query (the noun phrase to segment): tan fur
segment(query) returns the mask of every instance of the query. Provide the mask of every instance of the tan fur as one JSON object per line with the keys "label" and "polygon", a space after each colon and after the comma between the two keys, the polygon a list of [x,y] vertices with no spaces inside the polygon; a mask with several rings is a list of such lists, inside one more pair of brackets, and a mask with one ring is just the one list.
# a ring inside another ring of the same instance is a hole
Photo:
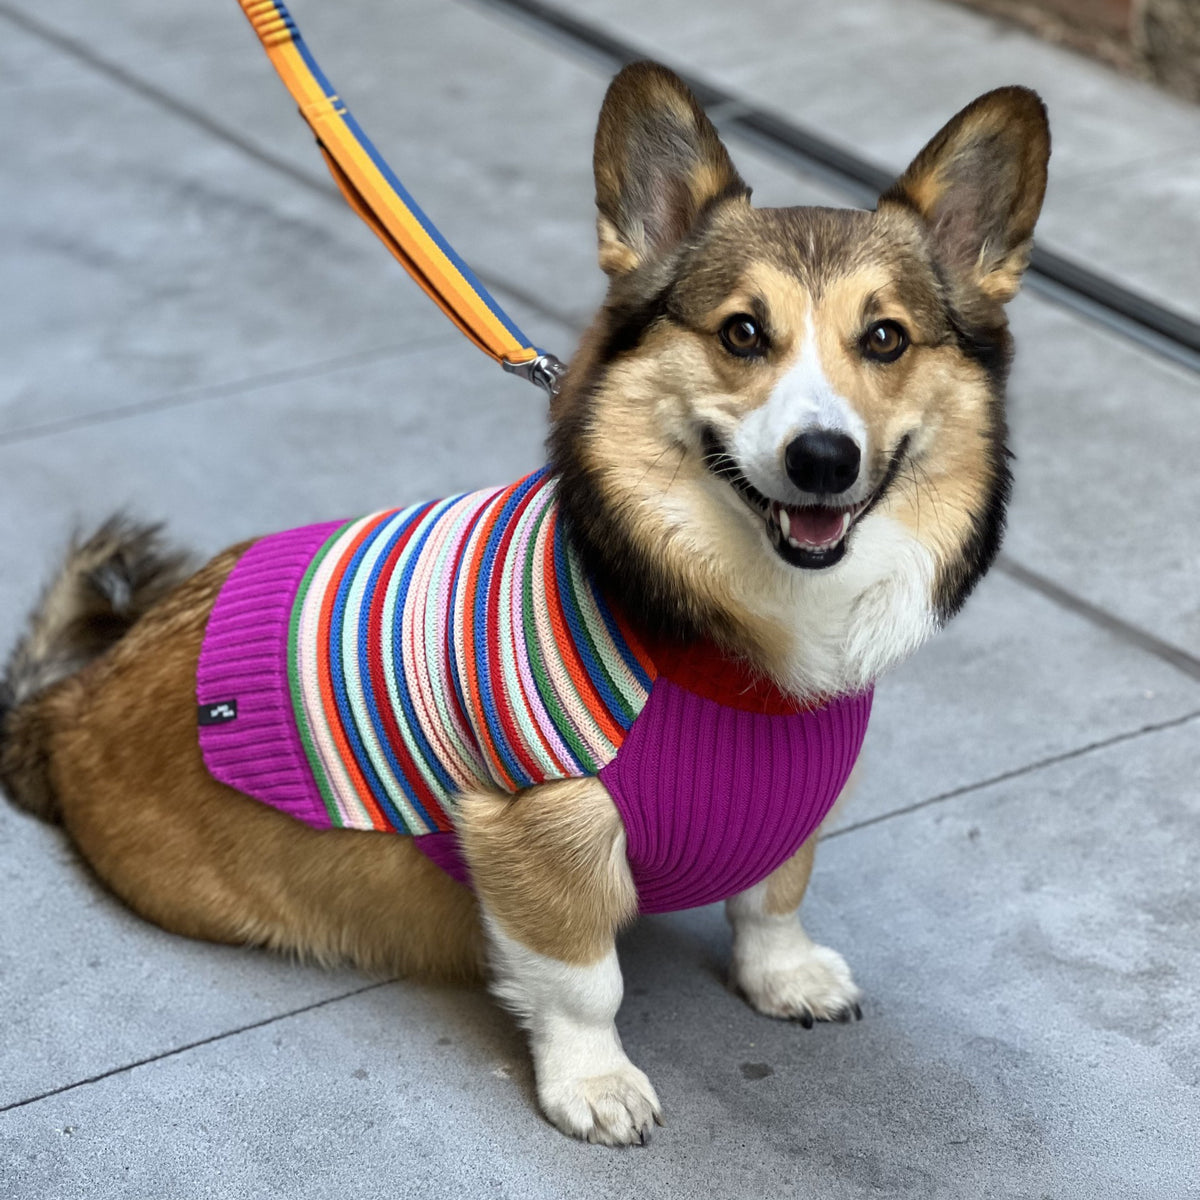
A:
{"label": "tan fur", "polygon": [[764,911],[770,915],[785,915],[796,911],[800,906],[808,886],[814,863],[817,837],[814,833],[792,857],[779,867],[768,877]]}
{"label": "tan fur", "polygon": [[12,650],[0,681],[0,782],[19,805],[47,820],[57,820],[55,796],[49,784],[46,751],[48,728],[33,698],[80,670],[129,629],[187,575],[187,557],[162,545],[158,526],[139,525],[122,516],[114,516],[87,539],[73,538],[60,568],[35,605],[25,632]]}
{"label": "tan fur", "polygon": [[[1045,193],[1049,138],[1043,106],[1034,94],[1019,88],[1001,88],[977,99],[935,136],[882,201],[882,208],[902,199],[926,219],[958,279],[960,296],[966,298],[973,290],[982,300],[981,306],[966,300],[967,308],[998,307],[1015,297],[1032,249],[1032,235]],[[1010,152],[1003,156],[995,154],[995,143],[1004,144]],[[1004,162],[1005,176],[997,177],[997,163]]]}
{"label": "tan fur", "polygon": [[194,680],[202,633],[217,591],[243,549],[238,547],[217,558],[163,602],[104,657],[35,703],[65,828],[99,877],[137,912],[171,931],[213,941],[259,944],[326,962],[349,962],[371,971],[463,979],[479,978],[483,966],[482,942],[473,897],[418,852],[410,839],[355,831],[316,831],[211,779],[201,760],[195,730]]}
{"label": "tan fur", "polygon": [[[705,209],[704,259],[674,277],[670,319],[646,327],[636,352],[608,362],[596,383],[612,311],[628,281],[615,280],[607,307],[585,339],[553,415],[570,421],[574,408],[586,407],[587,419],[579,422],[578,459],[626,526],[630,543],[685,595],[705,632],[790,687],[798,683],[785,666],[795,655],[794,573],[763,554],[762,520],[704,467],[701,429],[726,435],[766,399],[802,355],[806,333],[815,330],[824,373],[869,429],[870,476],[880,480],[898,445],[907,445],[899,475],[875,513],[895,520],[930,556],[929,592],[954,592],[964,553],[997,486],[1001,457],[994,445],[996,399],[988,370],[955,343],[942,301],[943,281],[927,259],[932,242],[952,269],[951,291],[960,308],[1003,332],[1002,305],[1019,283],[1044,188],[1048,139],[1040,101],[1024,89],[1002,89],[978,100],[940,131],[875,213],[755,209],[730,185],[732,168],[703,117],[691,114],[685,193],[630,183],[627,164],[637,153],[637,119],[629,115],[642,99],[640,79],[622,91],[614,83],[616,110],[601,121],[596,153],[602,260],[628,255],[624,269],[647,262],[648,248],[633,214],[674,202],[684,225]],[[753,363],[728,354],[717,335],[728,316],[764,311],[767,315],[771,352]],[[882,367],[863,356],[861,338],[872,320],[898,320],[912,339],[901,359]],[[646,291],[661,281],[646,267]]]}
{"label": "tan fur", "polygon": [[746,190],[719,138],[692,95],[679,87],[676,76],[655,64],[641,63],[626,70],[609,91],[601,113],[594,151],[600,267],[610,275],[623,275],[683,239],[705,203],[714,195],[730,190]]}
{"label": "tan fur", "polygon": [[637,915],[637,897],[625,855],[625,835],[620,816],[602,783],[594,777],[533,787],[516,797],[483,793],[462,798],[458,828],[466,856],[473,865],[473,881],[484,904],[509,935],[539,953],[572,965],[589,965],[611,951],[614,931]]}
{"label": "tan fur", "polygon": [[[756,209],[708,119],[680,81],[662,68],[640,63],[614,80],[601,115],[595,154],[600,266],[611,276],[609,299],[582,343],[551,413],[561,509],[583,546],[589,513],[603,515],[601,535],[618,534],[615,572],[672,617],[671,634],[715,640],[794,694],[813,696],[865,685],[932,630],[938,580],[977,579],[996,548],[969,545],[984,504],[1003,515],[1002,367],[979,347],[1007,352],[1001,303],[1017,288],[1044,187],[1048,142],[1039,101],[1023,89],[1003,89],[978,100],[939,133],[874,213]],[[421,855],[411,838],[343,830],[319,832],[212,780],[196,740],[195,676],[205,624],[221,585],[245,548],[233,547],[167,595],[171,559],[160,555],[115,631],[113,597],[90,609],[88,553],[77,554],[48,595],[6,688],[0,778],[23,806],[60,819],[96,874],[135,910],[171,931],[216,941],[253,944],[391,974],[477,979],[485,961],[479,902]],[[612,1021],[620,998],[613,935],[638,909],[619,814],[598,778],[460,798],[460,838],[480,900],[504,935],[551,962],[531,965],[510,952],[507,969],[529,977],[500,983],[533,1028],[548,987],[578,987],[559,1007],[560,1045],[542,1048],[552,1120],[582,1137],[595,1125],[563,1115],[597,1105],[657,1113],[653,1089],[620,1051]],[[860,533],[875,531],[874,559],[849,549],[842,576],[797,570],[769,549],[761,514],[705,463],[706,447],[753,414],[773,418],[770,397],[813,340],[827,383],[867,429],[870,480],[904,464]],[[848,1016],[858,994],[839,955],[810,943],[797,922],[757,922],[746,916],[747,964],[758,972],[762,1012]],[[795,912],[812,874],[815,836],[767,879],[765,916]],[[737,313],[766,314],[771,351],[753,362],[730,354],[719,340],[723,321]],[[912,343],[895,363],[867,362],[864,338],[872,320],[900,321]],[[861,677],[836,673],[860,635],[889,648]],[[804,971],[774,970],[772,946],[804,950]],[[607,1140],[637,1141],[645,1121],[612,1124]],[[569,513],[572,479],[587,503]],[[589,1052],[601,1060],[598,1081],[587,1072]],[[975,321],[966,340],[957,317]],[[607,564],[594,538],[597,571]]]}

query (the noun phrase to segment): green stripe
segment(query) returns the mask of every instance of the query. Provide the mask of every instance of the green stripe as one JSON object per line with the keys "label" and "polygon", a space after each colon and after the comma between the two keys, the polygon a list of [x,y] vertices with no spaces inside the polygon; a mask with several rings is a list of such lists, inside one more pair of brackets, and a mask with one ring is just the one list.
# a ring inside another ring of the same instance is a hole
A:
{"label": "green stripe", "polygon": [[355,521],[346,521],[326,540],[311,561],[302,579],[293,602],[289,624],[287,670],[293,711],[302,746],[331,822],[336,827],[344,827],[338,805],[319,754],[314,744],[307,714],[304,708],[298,669],[298,632],[301,612],[314,575],[331,548]]}
{"label": "green stripe", "polygon": [[[554,510],[554,503],[544,506],[532,533],[526,562],[522,564],[522,590],[525,638],[532,672],[542,700],[558,732],[587,774],[596,774],[600,768],[576,733],[572,720],[560,706],[542,656],[533,615],[534,605],[532,582],[538,542],[542,524]],[[542,596],[538,599],[544,606],[548,597]]]}
{"label": "green stripe", "polygon": [[[364,607],[368,607],[374,595],[366,593],[366,587],[391,538],[414,515],[411,507],[378,517],[360,548],[356,567],[346,596],[340,629],[335,636],[340,636],[342,655],[342,682],[363,751],[387,799],[392,804],[407,833],[425,832],[430,827],[414,807],[393,771],[380,744],[381,735],[368,711],[360,661],[359,629]],[[389,698],[377,697],[381,704]],[[368,630],[368,641],[374,631]]]}
{"label": "green stripe", "polygon": [[[395,624],[399,616],[401,640],[406,630],[404,610],[397,614],[398,593],[403,575],[413,559],[414,549],[426,532],[437,524],[458,498],[451,498],[440,502],[410,532],[410,537],[387,582],[381,629],[381,653],[388,701],[404,746],[415,769],[444,810],[449,809],[452,795],[438,778],[428,757],[423,753],[401,702],[398,678],[404,676],[404,649],[402,640],[398,651],[395,639]],[[416,681],[404,679],[404,685],[418,720],[422,706],[419,701]],[[411,611],[414,628],[418,620],[411,578],[405,604],[414,606]],[[430,752],[440,765],[431,735],[425,734]],[[436,649],[428,649],[431,656]]]}
{"label": "green stripe", "polygon": [[[479,783],[490,778],[478,748],[465,742],[450,710],[449,691],[454,686],[448,672],[443,669],[442,657],[447,647],[434,636],[438,621],[437,609],[441,585],[452,573],[451,556],[460,550],[464,531],[479,510],[468,506],[457,514],[442,541],[432,569],[421,611],[413,610],[413,624],[429,657],[428,681],[444,736],[458,756],[461,772]],[[387,618],[384,629],[388,651],[384,656],[390,689],[394,687],[396,653],[391,638],[394,619],[395,593],[389,585]],[[455,616],[455,595],[447,588],[446,638],[453,640]],[[461,503],[463,496],[452,498],[452,504]],[[414,684],[408,687],[411,696],[416,689]],[[403,663],[403,646],[398,662]],[[447,766],[447,774],[454,774]],[[455,792],[446,797],[451,800]]]}
{"label": "green stripe", "polygon": [[591,583],[583,574],[578,561],[568,545],[567,554],[569,566],[576,583],[574,593],[590,637],[597,651],[597,656],[632,722],[640,712],[649,694],[632,672],[622,650],[600,611]]}
{"label": "green stripe", "polygon": [[[621,687],[615,682],[607,657],[600,649],[595,634],[594,623],[600,620],[599,614],[589,610],[582,598],[586,593],[586,582],[578,579],[578,562],[569,545],[565,546],[567,565],[567,580],[559,580],[560,591],[565,585],[570,589],[585,637],[590,648],[623,712],[609,714],[627,729],[637,715]],[[597,699],[607,707],[604,697],[597,688]],[[607,637],[607,629],[602,631]]]}
{"label": "green stripe", "polygon": [[[536,723],[530,705],[523,701],[515,643],[517,632],[513,622],[511,599],[514,573],[523,569],[523,564],[517,563],[515,548],[531,518],[531,509],[527,507],[519,520],[511,524],[510,550],[504,557],[502,566],[498,609],[496,613],[496,626],[498,633],[498,650],[504,691],[492,687],[498,701],[505,698],[510,713],[523,736],[528,756],[535,760],[545,778],[554,778],[557,767]],[[522,638],[526,627],[526,613],[523,607],[519,614]]]}

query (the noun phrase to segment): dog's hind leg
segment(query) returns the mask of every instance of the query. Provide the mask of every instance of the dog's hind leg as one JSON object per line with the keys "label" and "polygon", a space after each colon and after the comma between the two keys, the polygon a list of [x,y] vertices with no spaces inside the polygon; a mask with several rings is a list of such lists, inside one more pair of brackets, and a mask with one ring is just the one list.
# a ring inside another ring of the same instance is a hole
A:
{"label": "dog's hind leg", "polygon": [[354,830],[315,830],[214,780],[203,764],[197,737],[195,687],[197,662],[209,612],[240,551],[235,549],[216,559],[151,608],[110,650],[75,674],[54,684],[16,711],[37,717],[17,726],[9,749],[43,770],[57,816],[80,853],[107,887],[141,915],[174,933],[220,942],[260,945],[324,963],[351,963],[372,972],[477,980],[483,969],[483,939],[472,894],[431,863],[408,838]]}
{"label": "dog's hind leg", "polygon": [[547,1117],[562,1131],[589,1141],[615,1145],[645,1142],[660,1116],[659,1101],[647,1077],[625,1055],[614,1022],[624,991],[614,943],[616,929],[637,912],[636,892],[626,863],[624,828],[610,797],[599,780],[590,778],[534,787],[516,797],[484,795],[467,798],[460,809],[460,833],[484,913],[494,976],[493,991],[529,1031],[539,1101]]}
{"label": "dog's hind leg", "polygon": [[756,1010],[770,1016],[797,1020],[808,1028],[817,1020],[847,1021],[861,1015],[858,1003],[860,993],[843,958],[836,951],[811,941],[800,922],[798,911],[811,875],[816,841],[815,834],[786,862],[758,885],[726,901],[726,912],[733,928],[733,980]]}

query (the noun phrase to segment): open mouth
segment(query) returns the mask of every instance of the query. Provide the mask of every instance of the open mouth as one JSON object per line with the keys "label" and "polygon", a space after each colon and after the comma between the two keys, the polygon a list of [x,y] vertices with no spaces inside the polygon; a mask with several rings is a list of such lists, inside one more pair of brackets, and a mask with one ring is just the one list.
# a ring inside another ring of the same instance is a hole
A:
{"label": "open mouth", "polygon": [[708,427],[703,434],[705,463],[716,476],[728,482],[752,510],[764,520],[767,536],[777,554],[791,565],[807,569],[823,569],[833,566],[844,557],[851,532],[864,515],[877,503],[894,479],[907,447],[907,437],[900,443],[879,486],[863,500],[853,506],[819,505],[790,505],[763,495],[743,474],[714,431]]}
{"label": "open mouth", "polygon": [[[768,535],[776,552],[792,565],[815,569],[831,566],[844,556],[849,532],[874,498],[869,497],[858,505],[846,509],[821,505],[807,506],[790,506],[774,500],[768,501],[765,513]],[[762,513],[760,506],[742,493],[755,510]]]}

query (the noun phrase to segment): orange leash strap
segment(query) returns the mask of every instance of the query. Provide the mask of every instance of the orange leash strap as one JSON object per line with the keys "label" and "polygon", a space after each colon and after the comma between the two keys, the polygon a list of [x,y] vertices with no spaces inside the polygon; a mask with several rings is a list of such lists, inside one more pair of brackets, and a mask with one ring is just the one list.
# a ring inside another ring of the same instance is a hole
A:
{"label": "orange leash strap", "polygon": [[474,344],[509,370],[555,394],[565,368],[557,358],[536,348],[509,317],[418,206],[357,123],[312,56],[282,0],[238,0],[271,61],[313,133],[332,176],[352,209],[360,216],[431,299]]}

